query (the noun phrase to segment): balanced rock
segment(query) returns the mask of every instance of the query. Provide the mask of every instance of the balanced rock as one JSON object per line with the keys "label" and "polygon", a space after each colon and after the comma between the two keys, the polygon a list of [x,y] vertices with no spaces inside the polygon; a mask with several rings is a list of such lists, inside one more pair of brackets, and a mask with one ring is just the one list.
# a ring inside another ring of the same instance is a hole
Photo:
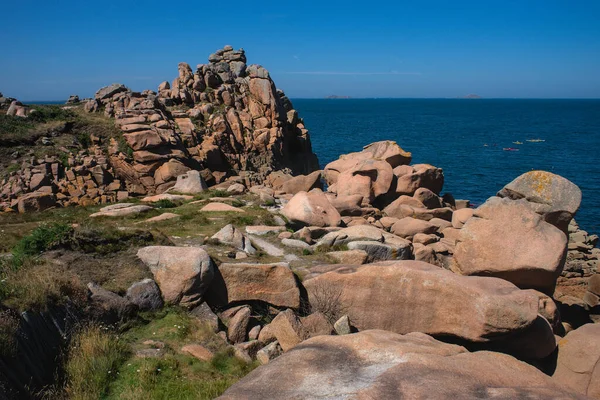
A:
{"label": "balanced rock", "polygon": [[156,246],[149,246],[138,250],[137,255],[149,268],[160,288],[165,302],[172,304],[178,304],[191,307],[201,302],[203,296],[213,279],[214,275],[214,268],[213,263],[206,251],[200,248],[190,247]]}
{"label": "balanced rock", "polygon": [[556,227],[546,222],[529,208],[524,199],[516,201],[494,197],[475,210],[473,217],[469,218],[459,234],[454,257],[456,271],[464,275],[496,276],[505,279],[524,289],[535,289],[551,295],[564,265],[567,248],[567,236]]}
{"label": "balanced rock", "polygon": [[503,188],[498,194],[498,196],[513,199],[524,199],[530,202],[535,211],[542,215],[546,221],[556,226],[565,232],[569,223],[577,211],[580,205],[582,197],[582,193],[578,186],[566,179],[558,175],[545,171],[530,171],[518,177]]}
{"label": "balanced rock", "polygon": [[259,367],[229,388],[219,399],[225,400],[258,399],[431,399],[439,400],[454,399],[571,399],[584,398],[557,385],[547,376],[535,368],[508,355],[483,351],[470,353],[463,347],[442,342],[422,333],[410,333],[405,335],[379,330],[370,330],[354,334],[339,336],[319,336],[305,341],[290,351]]}
{"label": "balanced rock", "polygon": [[434,335],[451,336],[474,342],[486,342],[502,340],[513,334],[526,330],[532,326],[538,317],[538,295],[521,290],[509,282],[497,278],[477,277],[464,277],[430,264],[417,261],[387,261],[363,266],[346,266],[304,281],[311,304],[322,304],[327,301],[323,296],[335,298],[339,308],[343,309],[357,329],[384,329],[399,333],[418,331]]}
{"label": "balanced rock", "polygon": [[341,217],[339,213],[331,204],[324,193],[318,189],[314,189],[309,192],[299,192],[288,202],[282,210],[282,213],[292,224],[304,226],[316,226],[321,227],[332,226],[334,227],[339,225],[341,221]]}
{"label": "balanced rock", "polygon": [[371,204],[378,197],[388,192],[393,180],[393,172],[391,167],[388,162],[370,159],[360,160],[340,173],[336,185],[336,191],[339,196],[349,196],[358,195],[362,196],[362,204]]}

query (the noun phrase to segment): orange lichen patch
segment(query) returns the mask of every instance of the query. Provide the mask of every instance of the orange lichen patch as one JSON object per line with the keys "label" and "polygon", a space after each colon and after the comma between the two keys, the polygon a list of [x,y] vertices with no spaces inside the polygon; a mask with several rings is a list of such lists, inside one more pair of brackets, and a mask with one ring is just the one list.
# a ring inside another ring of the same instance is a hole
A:
{"label": "orange lichen patch", "polygon": [[551,194],[552,176],[544,171],[533,171],[529,173],[531,181],[531,187],[539,196],[543,197],[548,200],[552,199],[551,198]]}

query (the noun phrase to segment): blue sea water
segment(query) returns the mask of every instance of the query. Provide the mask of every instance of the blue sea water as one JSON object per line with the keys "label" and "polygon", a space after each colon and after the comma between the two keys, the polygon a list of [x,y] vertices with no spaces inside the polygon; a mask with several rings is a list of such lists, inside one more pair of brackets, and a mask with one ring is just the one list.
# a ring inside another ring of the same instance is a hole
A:
{"label": "blue sea water", "polygon": [[[342,154],[361,150],[364,145],[380,140],[394,140],[405,150],[412,152],[414,163],[428,163],[444,169],[445,177],[444,192],[450,192],[458,199],[468,199],[476,204],[480,204],[522,173],[532,170],[546,170],[567,178],[579,186],[583,193],[582,205],[575,218],[581,227],[591,233],[600,233],[600,100],[442,99],[296,99],[292,101],[310,132],[313,148],[322,166],[336,159]],[[503,148],[518,148],[518,151],[504,151]],[[527,142],[532,139],[542,139],[544,142]]]}

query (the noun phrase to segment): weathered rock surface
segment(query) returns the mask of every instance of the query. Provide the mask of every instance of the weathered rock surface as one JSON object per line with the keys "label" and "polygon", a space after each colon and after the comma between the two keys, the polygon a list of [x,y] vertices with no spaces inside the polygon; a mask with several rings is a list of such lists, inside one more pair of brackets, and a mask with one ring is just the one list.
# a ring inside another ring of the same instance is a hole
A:
{"label": "weathered rock surface", "polygon": [[297,309],[300,305],[300,292],[294,274],[288,266],[280,263],[270,264],[223,263],[218,267],[218,271],[207,295],[209,303],[220,306],[239,301],[253,301],[257,300],[266,302],[275,306],[293,308]]}
{"label": "weathered rock surface", "polygon": [[202,248],[186,247],[156,246],[142,247],[136,255],[148,266],[161,290],[165,302],[172,304],[180,304],[184,306],[192,307],[200,303],[204,294],[213,280],[214,274],[214,265],[208,254]]}
{"label": "weathered rock surface", "polygon": [[565,388],[569,388],[576,392],[594,399],[600,399],[600,324],[588,324],[568,333],[558,344],[558,357],[556,369],[552,377],[554,381],[560,384]]}
{"label": "weathered rock surface", "polygon": [[533,293],[520,290],[509,282],[497,278],[477,277],[464,277],[432,265],[417,261],[389,261],[361,266],[346,266],[304,281],[311,304],[326,301],[314,295],[334,297],[343,311],[348,315],[353,324],[358,330],[373,329],[384,329],[399,333],[416,331],[435,335],[452,336],[475,342],[498,341],[531,327],[538,316],[538,297]]}
{"label": "weathered rock surface", "polygon": [[128,289],[126,295],[127,300],[138,306],[141,311],[148,311],[160,309],[164,305],[159,287],[153,279],[145,279],[131,285]]}
{"label": "weathered rock surface", "polygon": [[153,209],[151,206],[143,205],[136,205],[132,203],[123,203],[121,204],[116,204],[108,206],[102,208],[96,213],[91,214],[90,217],[119,217],[138,214],[149,211]]}
{"label": "weathered rock surface", "polygon": [[552,293],[564,265],[567,248],[567,239],[564,233],[554,226],[546,222],[529,208],[524,200],[516,201],[496,197],[491,198],[478,208],[460,231],[454,257],[456,270],[463,275],[495,276],[505,279],[522,288],[532,288],[548,294]]}
{"label": "weathered rock surface", "polygon": [[530,202],[535,211],[544,217],[544,220],[556,226],[560,229],[566,232],[569,223],[579,208],[582,197],[582,193],[578,186],[566,179],[558,175],[545,171],[530,171],[518,177],[503,188],[498,194],[498,196],[514,199],[524,199]]}
{"label": "weathered rock surface", "polygon": [[441,342],[421,333],[402,335],[379,330],[371,330],[354,334],[341,336],[320,336],[307,340],[281,356],[258,368],[229,388],[219,399],[319,399],[328,398],[351,399],[506,399],[524,398],[531,399],[561,399],[584,398],[561,387],[535,368],[508,355],[483,351],[470,353],[462,347]]}

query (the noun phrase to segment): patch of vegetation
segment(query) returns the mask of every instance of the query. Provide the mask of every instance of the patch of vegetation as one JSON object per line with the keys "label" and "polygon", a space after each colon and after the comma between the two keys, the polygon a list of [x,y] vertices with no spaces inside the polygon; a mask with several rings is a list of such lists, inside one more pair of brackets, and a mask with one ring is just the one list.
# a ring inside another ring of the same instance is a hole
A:
{"label": "patch of vegetation", "polygon": [[158,201],[153,203],[153,206],[156,208],[161,209],[172,208],[176,208],[178,205],[174,202],[168,199],[162,199]]}
{"label": "patch of vegetation", "polygon": [[0,310],[0,356],[13,356],[16,349],[16,336],[15,336],[19,326],[19,319],[17,314],[12,310],[6,309],[4,310]]}
{"label": "patch of vegetation", "polygon": [[98,399],[103,398],[107,391],[109,383],[115,378],[119,367],[128,356],[128,346],[115,335],[98,326],[92,325],[82,329],[75,336],[70,347],[68,359],[65,366],[67,377],[67,384],[66,391],[71,399],[77,400]]}
{"label": "patch of vegetation", "polygon": [[92,143],[90,134],[87,132],[80,132],[76,135],[77,141],[81,146],[82,148],[87,149],[91,144]]}
{"label": "patch of vegetation", "polygon": [[28,235],[22,238],[17,244],[12,251],[13,259],[13,263],[16,268],[20,267],[28,257],[34,256],[50,249],[55,248],[68,242],[73,232],[73,228],[67,224],[57,223],[42,225],[35,229]]}
{"label": "patch of vegetation", "polygon": [[238,226],[254,225],[256,219],[255,216],[249,215],[238,215],[238,213],[234,213],[237,215],[231,215],[227,218],[227,222],[228,224],[232,224]]}
{"label": "patch of vegetation", "polygon": [[231,195],[230,193],[224,190],[211,190],[210,193],[211,197],[230,197]]}
{"label": "patch of vegetation", "polygon": [[75,113],[70,109],[64,109],[62,105],[37,105],[32,107],[32,111],[27,119],[34,122],[39,122],[37,123],[59,120],[63,121],[68,120],[75,118]]}
{"label": "patch of vegetation", "polygon": [[85,253],[95,253],[101,255],[106,255],[122,251],[133,246],[143,246],[156,242],[154,235],[150,231],[136,229],[134,230],[123,230],[117,229],[111,226],[100,226],[84,225],[74,231],[71,242],[69,244],[70,248],[81,251]]}
{"label": "patch of vegetation", "polygon": [[49,305],[61,305],[68,301],[81,304],[87,300],[87,290],[76,275],[63,266],[53,265],[47,262],[32,260],[28,259],[19,269],[0,267],[0,301],[7,306],[19,311],[45,311]]}

